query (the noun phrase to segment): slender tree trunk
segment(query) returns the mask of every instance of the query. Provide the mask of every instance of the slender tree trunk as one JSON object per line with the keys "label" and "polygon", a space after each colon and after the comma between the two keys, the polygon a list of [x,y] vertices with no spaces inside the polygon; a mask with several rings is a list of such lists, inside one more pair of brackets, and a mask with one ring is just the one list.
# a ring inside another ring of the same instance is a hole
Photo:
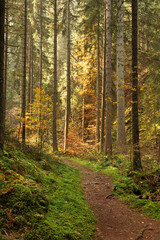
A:
{"label": "slender tree trunk", "polygon": [[[31,40],[29,36],[29,49],[28,64],[28,92],[27,103],[27,107],[30,113],[30,95],[31,81]],[[29,34],[30,36],[30,33]]]}
{"label": "slender tree trunk", "polygon": [[82,109],[82,139],[84,143],[85,140],[85,98],[83,95]]}
{"label": "slender tree trunk", "polygon": [[6,8],[5,6],[6,11],[5,26],[6,24],[5,29],[5,63],[4,78],[4,120],[5,122],[6,114],[6,104],[7,96],[6,98],[7,89],[7,85],[8,69],[8,27],[9,23],[8,18],[8,0],[6,0]]}
{"label": "slender tree trunk", "polygon": [[23,62],[23,76],[22,93],[22,143],[25,144],[26,133],[25,124],[26,108],[26,63],[27,47],[27,0],[24,0],[25,7],[24,18],[24,45]]}
{"label": "slender tree trunk", "polygon": [[[26,105],[27,113],[29,113],[30,115],[31,111],[31,101],[30,103],[31,94],[30,96],[31,90],[30,92],[31,86],[31,60],[32,62],[31,55],[31,36],[32,38],[31,29],[31,24],[29,20],[29,18],[27,23],[28,27],[28,31],[27,29],[28,33],[27,35],[28,41],[27,39],[28,45],[28,52],[27,56],[28,60],[28,81],[27,92]],[[26,136],[29,137],[31,131],[28,127],[26,130]],[[30,7],[31,2],[29,0],[29,9]],[[28,126],[27,120],[26,118],[26,123]]]}
{"label": "slender tree trunk", "polygon": [[34,45],[33,36],[31,39],[31,83],[30,96],[31,105],[33,102],[33,95],[34,81],[34,63],[33,59],[34,55]]}
{"label": "slender tree trunk", "polygon": [[70,115],[70,0],[68,0],[67,3],[67,103],[65,117],[65,122],[64,139],[64,150],[65,152],[68,147],[68,131]]}
{"label": "slender tree trunk", "polygon": [[[33,58],[34,54],[33,39],[33,35],[31,23],[30,24],[30,57],[29,72],[30,72],[29,77],[30,86],[29,91],[30,91],[29,96],[29,103],[32,104],[33,102],[33,71],[34,65]],[[29,1],[30,12],[33,12],[33,9],[32,0]],[[32,114],[32,107],[30,107],[30,114]]]}
{"label": "slender tree trunk", "polygon": [[102,97],[101,114],[101,152],[104,152],[104,124],[105,108],[105,100],[106,84],[106,53],[107,37],[107,31],[106,27],[107,29],[106,18],[106,8],[105,6],[104,19],[104,38],[103,42],[104,40],[103,46],[104,44],[103,51],[103,71],[102,88]]}
{"label": "slender tree trunk", "polygon": [[100,18],[99,9],[98,12],[98,17],[97,34],[97,72],[96,93],[97,102],[96,115],[96,143],[98,144],[97,149],[99,150],[100,134],[100,33],[99,28],[100,22]]}
{"label": "slender tree trunk", "polygon": [[56,124],[57,120],[57,0],[55,0],[54,3],[54,82],[53,99],[53,151],[57,151],[58,150],[57,141],[57,128]]}
{"label": "slender tree trunk", "polygon": [[43,68],[42,64],[42,60],[43,48],[42,42],[43,38],[42,33],[42,0],[40,0],[40,55],[39,62],[40,60],[39,65],[39,79],[40,95],[40,100],[39,115],[39,121],[40,125],[39,130],[39,140],[41,150],[43,146],[43,139],[42,124],[42,109],[41,105],[42,99],[42,66]]}
{"label": "slender tree trunk", "polygon": [[106,104],[107,109],[106,110],[106,130],[105,149],[105,154],[111,154],[112,152],[112,137],[111,133],[112,127],[112,90],[111,71],[111,0],[107,0],[107,72],[106,85],[107,89]]}
{"label": "slender tree trunk", "polygon": [[133,170],[138,170],[142,169],[141,159],[139,141],[139,130],[138,111],[138,0],[132,0],[132,90],[132,116],[132,131],[133,151]]}
{"label": "slender tree trunk", "polygon": [[5,14],[5,0],[1,0],[0,3],[0,90],[1,88],[0,95],[0,148],[3,152],[4,138],[4,32]]}
{"label": "slender tree trunk", "polygon": [[40,45],[39,50],[40,50],[39,65],[39,82],[40,90],[42,87],[42,55],[43,49],[42,42],[43,38],[42,33],[42,0],[40,0]]}
{"label": "slender tree trunk", "polygon": [[31,25],[29,21],[29,29],[28,33],[29,37],[27,38],[29,38],[28,43],[29,41],[29,47],[28,66],[29,70],[28,68],[28,99],[27,104],[29,112],[31,113],[31,105],[30,107],[31,101],[31,88],[32,72],[32,34]]}
{"label": "slender tree trunk", "polygon": [[122,151],[124,146],[125,148],[126,141],[125,122],[125,105],[124,86],[124,27],[123,12],[124,10],[123,3],[124,5],[123,0],[119,0],[118,5],[118,14],[117,33],[117,142],[121,150],[122,148]]}

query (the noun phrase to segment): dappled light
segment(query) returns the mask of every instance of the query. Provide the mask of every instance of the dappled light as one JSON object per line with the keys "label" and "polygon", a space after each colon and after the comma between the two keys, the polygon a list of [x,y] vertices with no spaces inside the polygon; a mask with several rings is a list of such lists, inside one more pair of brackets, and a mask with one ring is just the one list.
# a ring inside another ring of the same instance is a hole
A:
{"label": "dappled light", "polygon": [[0,240],[39,240],[136,240],[141,239],[160,240],[160,115],[160,32],[160,4],[158,0],[127,0],[65,0],[0,0]]}

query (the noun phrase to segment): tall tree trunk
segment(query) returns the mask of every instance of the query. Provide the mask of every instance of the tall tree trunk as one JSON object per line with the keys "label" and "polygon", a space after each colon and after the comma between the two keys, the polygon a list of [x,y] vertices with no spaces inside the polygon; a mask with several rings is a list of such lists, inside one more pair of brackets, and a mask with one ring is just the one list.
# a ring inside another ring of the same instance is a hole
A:
{"label": "tall tree trunk", "polygon": [[[30,99],[29,101],[31,105],[33,102],[33,75],[34,63],[33,59],[34,55],[34,47],[33,32],[32,27],[30,22],[30,67],[29,65],[30,70],[29,68],[30,73],[29,78],[30,84],[30,88],[29,99]],[[32,0],[29,1],[30,12],[33,12],[33,5]],[[30,114],[32,114],[32,106],[30,109]]]}
{"label": "tall tree trunk", "polygon": [[132,131],[133,151],[133,170],[138,170],[142,169],[141,159],[139,141],[139,130],[138,111],[138,0],[132,0],[132,90],[132,116]]}
{"label": "tall tree trunk", "polygon": [[65,152],[68,147],[68,131],[70,115],[70,0],[68,0],[67,3],[67,103],[65,117],[65,122],[64,139],[64,150]]}
{"label": "tall tree trunk", "polygon": [[119,0],[118,5],[118,13],[117,32],[117,142],[120,148],[118,148],[123,150],[123,147],[125,147],[126,141],[125,122],[125,105],[124,86],[124,24],[123,15],[124,8],[123,4],[124,4],[123,0]]}
{"label": "tall tree trunk", "polygon": [[[31,94],[31,63],[32,59],[31,58],[31,34],[30,23],[28,22],[29,27],[28,30],[28,80],[27,95],[26,105],[27,111],[30,115],[31,113],[31,100],[30,102],[31,97],[30,92]],[[27,127],[26,134],[28,138],[29,136],[31,132],[32,131],[28,128]]]}
{"label": "tall tree trunk", "polygon": [[5,62],[4,77],[4,120],[5,122],[6,114],[6,101],[7,85],[8,69],[8,27],[9,23],[8,16],[8,0],[6,0],[6,8],[5,6],[6,11],[5,26],[6,24],[5,29]]}
{"label": "tall tree trunk", "polygon": [[39,65],[39,82],[40,90],[42,87],[42,55],[43,49],[42,42],[43,38],[42,33],[42,0],[40,0],[40,45],[39,50],[40,50]]}
{"label": "tall tree trunk", "polygon": [[24,18],[24,44],[23,48],[24,46],[23,59],[23,76],[22,93],[22,143],[25,144],[26,133],[25,124],[26,108],[26,61],[27,57],[26,59],[27,51],[27,0],[24,0],[25,7]]}
{"label": "tall tree trunk", "polygon": [[[31,88],[32,72],[32,33],[31,24],[29,21],[28,36],[29,34],[28,39],[29,45],[28,49],[29,47],[28,62],[28,98],[27,105],[29,113],[31,113]],[[31,5],[31,2],[30,3]]]}
{"label": "tall tree trunk", "polygon": [[29,59],[27,60],[29,60],[28,64],[29,68],[28,77],[28,99],[29,113],[30,111],[31,97],[31,81],[32,75],[31,77],[32,71],[32,40],[30,37],[29,44]]}
{"label": "tall tree trunk", "polygon": [[42,97],[42,66],[43,68],[42,64],[42,60],[43,48],[42,41],[43,37],[42,32],[42,0],[40,0],[40,51],[39,66],[39,79],[40,95],[40,100],[39,115],[39,121],[40,125],[39,130],[39,141],[40,147],[42,150],[43,144],[43,139],[42,124],[42,109],[41,105]]}
{"label": "tall tree trunk", "polygon": [[106,100],[106,108],[107,106],[106,113],[106,131],[105,148],[105,154],[111,154],[112,152],[112,137],[111,133],[112,127],[112,90],[111,71],[111,0],[107,0],[107,72],[106,85],[107,89]]}
{"label": "tall tree trunk", "polygon": [[97,104],[96,111],[96,143],[98,144],[97,149],[99,150],[100,134],[100,120],[99,122],[100,116],[100,33],[99,29],[100,21],[100,17],[99,8],[98,10],[98,16],[97,33],[97,74],[96,91]]}
{"label": "tall tree trunk", "polygon": [[58,150],[57,141],[57,128],[56,124],[57,120],[57,0],[55,0],[54,3],[54,82],[53,99],[53,151],[57,151]]}
{"label": "tall tree trunk", "polygon": [[104,124],[105,108],[105,100],[106,84],[106,53],[107,37],[107,31],[106,14],[106,8],[105,6],[104,19],[104,38],[103,42],[104,40],[103,47],[103,71],[102,88],[102,97],[101,114],[101,152],[104,152]]}
{"label": "tall tree trunk", "polygon": [[0,148],[3,152],[4,138],[4,32],[5,14],[5,0],[1,0],[0,3],[0,90],[1,88],[0,93]]}

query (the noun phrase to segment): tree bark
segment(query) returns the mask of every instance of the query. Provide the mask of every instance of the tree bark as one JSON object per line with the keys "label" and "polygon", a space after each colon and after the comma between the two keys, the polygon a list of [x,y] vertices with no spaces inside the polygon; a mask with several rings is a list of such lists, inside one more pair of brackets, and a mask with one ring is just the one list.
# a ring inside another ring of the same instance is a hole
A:
{"label": "tree bark", "polygon": [[5,26],[6,24],[5,29],[5,63],[4,78],[4,121],[5,123],[6,113],[6,103],[7,99],[6,95],[7,89],[7,85],[8,69],[8,27],[9,23],[8,16],[8,0],[6,0],[6,8],[5,6],[6,11]]}
{"label": "tree bark", "polygon": [[39,48],[40,52],[39,63],[39,85],[41,90],[42,86],[42,56],[43,48],[42,43],[43,39],[42,32],[42,10],[43,12],[42,7],[42,0],[40,0],[40,44]]}
{"label": "tree bark", "polygon": [[[28,96],[27,105],[29,113],[31,114],[31,101],[32,95],[31,97],[32,91],[31,89],[32,85],[32,57],[33,59],[32,52],[32,42],[33,44],[32,35],[32,31],[31,22],[29,22],[28,33],[29,50],[28,59],[28,69],[29,67],[28,72]],[[29,3],[30,11],[32,10],[31,7],[31,0]]]}
{"label": "tree bark", "polygon": [[85,98],[83,95],[82,106],[82,139],[84,143],[85,141]]}
{"label": "tree bark", "polygon": [[24,0],[25,7],[24,18],[24,45],[23,62],[23,76],[22,93],[22,143],[25,144],[26,132],[25,125],[27,124],[25,124],[26,108],[26,63],[27,47],[27,0]]}
{"label": "tree bark", "polygon": [[[34,59],[33,61],[34,53],[34,47],[33,32],[31,24],[30,26],[30,94],[29,92],[30,104],[34,103],[33,102],[33,87],[34,83],[33,79],[34,71]],[[33,12],[33,9],[32,0],[29,1],[30,7],[29,5],[30,9],[30,12]],[[30,108],[30,113],[32,116],[32,108]]]}
{"label": "tree bark", "polygon": [[64,139],[64,150],[65,152],[68,147],[68,131],[70,115],[70,0],[68,0],[67,3],[67,103],[65,117],[65,122]]}
{"label": "tree bark", "polygon": [[1,88],[0,95],[0,148],[3,152],[4,138],[4,32],[5,14],[5,0],[1,0],[0,3],[0,90]]}
{"label": "tree bark", "polygon": [[101,152],[104,152],[104,124],[105,108],[105,100],[106,84],[106,53],[107,37],[107,32],[106,15],[106,8],[105,6],[104,19],[104,38],[103,42],[104,40],[103,47],[103,70],[102,87],[102,97],[101,114],[101,138],[100,142],[101,148]]}
{"label": "tree bark", "polygon": [[[34,81],[34,59],[33,61],[34,53],[34,41],[32,36],[31,41],[31,87],[30,92],[31,90],[30,95],[30,99],[32,105],[33,102],[33,95]],[[30,110],[32,111],[32,109]],[[32,112],[30,113],[32,114]]]}
{"label": "tree bark", "polygon": [[57,124],[56,126],[57,118],[57,0],[55,0],[54,3],[54,82],[53,99],[53,151],[57,151],[58,150],[57,141]]}
{"label": "tree bark", "polygon": [[39,51],[40,49],[39,64],[39,82],[40,94],[40,98],[39,115],[39,121],[40,125],[39,130],[39,145],[42,150],[43,144],[43,139],[42,122],[42,109],[41,105],[42,99],[42,66],[43,68],[42,64],[42,60],[43,48],[42,42],[43,38],[42,31],[42,15],[43,11],[42,6],[42,0],[40,0],[40,46]]}
{"label": "tree bark", "polygon": [[138,0],[132,0],[132,131],[133,151],[133,170],[138,170],[142,169],[141,158],[140,152],[139,137],[139,129],[138,110]]}
{"label": "tree bark", "polygon": [[98,145],[97,144],[97,149],[99,150],[100,134],[100,120],[99,122],[100,116],[100,28],[99,30],[100,26],[100,17],[99,8],[98,11],[98,16],[97,33],[97,73],[96,90],[97,105],[96,110],[96,142]]}
{"label": "tree bark", "polygon": [[126,142],[125,121],[125,105],[124,86],[124,26],[123,13],[124,9],[123,4],[124,4],[123,0],[119,0],[118,5],[118,13],[117,32],[117,142],[121,150],[122,148],[122,151],[124,146],[125,148]]}
{"label": "tree bark", "polygon": [[105,148],[105,154],[111,154],[112,152],[112,137],[111,133],[112,127],[112,90],[111,71],[111,0],[107,0],[107,70],[106,85],[107,89],[106,98],[106,108],[107,106],[106,113],[106,131]]}

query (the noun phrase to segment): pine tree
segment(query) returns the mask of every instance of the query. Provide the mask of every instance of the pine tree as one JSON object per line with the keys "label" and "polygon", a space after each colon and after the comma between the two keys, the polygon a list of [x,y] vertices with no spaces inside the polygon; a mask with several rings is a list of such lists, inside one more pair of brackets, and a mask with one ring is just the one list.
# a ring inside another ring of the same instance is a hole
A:
{"label": "pine tree", "polygon": [[111,39],[111,0],[107,0],[107,67],[106,86],[106,92],[107,90],[106,99],[106,132],[105,147],[105,151],[104,149],[105,154],[111,154],[112,152],[112,137],[111,133],[112,127],[112,89],[111,70],[111,48],[112,44]]}
{"label": "pine tree", "polygon": [[107,37],[107,27],[106,12],[107,10],[105,5],[104,18],[104,29],[103,46],[103,70],[102,87],[102,96],[101,113],[101,143],[100,141],[101,145],[101,152],[104,152],[104,125],[105,109],[105,101],[106,93],[105,95],[106,89],[106,53]]}
{"label": "pine tree", "polygon": [[64,148],[65,152],[68,147],[68,130],[69,126],[70,112],[71,108],[70,110],[70,0],[67,0],[67,98],[66,105],[65,118],[65,122],[64,139]]}
{"label": "pine tree", "polygon": [[24,9],[25,7],[24,12],[24,42],[23,51],[24,49],[23,56],[23,76],[22,93],[22,143],[25,144],[26,133],[25,124],[26,118],[25,120],[26,116],[26,67],[27,51],[27,0],[24,0]]}
{"label": "pine tree", "polygon": [[[96,142],[98,145],[99,143],[100,141],[100,16],[99,3],[98,5],[98,9],[97,30],[97,72],[96,89],[96,97],[97,101],[96,112]],[[97,148],[99,151],[99,145],[98,146]]]}
{"label": "pine tree", "polygon": [[39,129],[39,142],[41,150],[43,146],[43,134],[41,124],[42,126],[42,119],[41,114],[42,116],[41,109],[41,97],[42,85],[42,81],[43,75],[42,77],[43,72],[42,69],[43,65],[41,64],[43,64],[42,60],[43,52],[43,37],[42,28],[43,28],[42,24],[43,20],[42,17],[43,11],[42,0],[40,0],[40,17],[39,15],[40,19],[40,38],[39,53],[40,51],[39,60],[39,79],[40,95],[40,101],[39,116],[39,120],[40,124]]}
{"label": "pine tree", "polygon": [[132,129],[133,157],[133,170],[138,170],[142,169],[141,159],[139,141],[139,130],[138,111],[138,0],[132,0]]}
{"label": "pine tree", "polygon": [[123,147],[126,143],[125,120],[125,105],[124,86],[124,22],[123,18],[124,12],[123,14],[124,8],[123,4],[124,4],[123,0],[118,0],[118,11],[117,30],[117,140],[118,146],[123,150],[122,145]]}
{"label": "pine tree", "polygon": [[55,0],[54,3],[54,82],[53,99],[53,151],[57,151],[58,150],[57,141],[57,123],[56,125],[57,119],[57,0]]}
{"label": "pine tree", "polygon": [[8,31],[9,21],[9,17],[8,10],[9,12],[8,5],[8,0],[6,0],[6,5],[5,10],[6,8],[5,21],[5,50],[4,54],[5,58],[5,61],[4,66],[5,64],[4,73],[4,122],[6,118],[6,101],[7,87],[8,71]]}
{"label": "pine tree", "polygon": [[4,31],[5,13],[5,0],[1,0],[0,3],[0,149],[3,150],[4,140],[4,93],[3,95],[4,91]]}

